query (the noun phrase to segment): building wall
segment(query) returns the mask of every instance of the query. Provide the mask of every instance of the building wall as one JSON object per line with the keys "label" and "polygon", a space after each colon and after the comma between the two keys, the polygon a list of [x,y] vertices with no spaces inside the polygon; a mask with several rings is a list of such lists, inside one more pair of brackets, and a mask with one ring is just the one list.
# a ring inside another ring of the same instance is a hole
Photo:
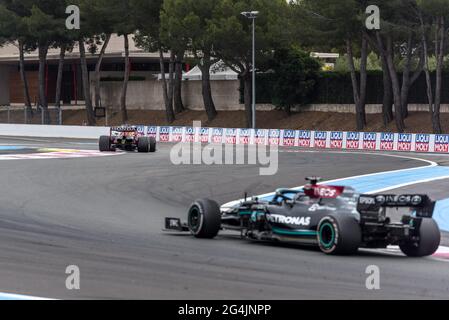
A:
{"label": "building wall", "polygon": [[[129,109],[164,110],[165,108],[161,81],[152,78],[145,81],[130,81],[127,94],[127,105]],[[212,94],[217,110],[241,110],[243,106],[239,104],[239,81],[212,81],[211,85],[212,89]],[[183,81],[183,101],[186,107],[193,110],[204,110],[201,81]],[[119,109],[122,84],[121,82],[102,82],[101,87],[101,93],[102,105],[114,109]],[[93,97],[94,91],[94,87],[91,83],[91,92]]]}
{"label": "building wall", "polygon": [[9,66],[0,66],[0,106],[3,105],[9,105],[10,103],[10,91],[9,93],[10,87],[9,76],[11,69]]}
{"label": "building wall", "polygon": [[[9,77],[10,81],[10,99],[11,103],[24,103],[24,94],[23,83],[20,76],[19,70],[15,68],[11,72]],[[28,71],[26,74],[28,82],[30,96],[32,103],[36,102],[38,98],[38,71]]]}

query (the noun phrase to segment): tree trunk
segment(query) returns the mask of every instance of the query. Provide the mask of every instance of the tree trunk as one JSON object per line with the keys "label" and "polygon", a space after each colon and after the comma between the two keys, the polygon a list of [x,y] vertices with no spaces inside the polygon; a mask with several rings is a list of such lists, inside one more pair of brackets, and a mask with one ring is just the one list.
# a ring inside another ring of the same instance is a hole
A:
{"label": "tree trunk", "polygon": [[367,125],[366,117],[366,103],[367,81],[367,70],[368,48],[368,42],[365,36],[362,35],[361,57],[360,78],[360,105],[358,117],[360,118],[359,122],[363,123],[362,129]]}
{"label": "tree trunk", "polygon": [[20,69],[20,74],[23,86],[24,93],[24,100],[27,111],[27,122],[29,123],[33,114],[32,105],[29,90],[28,80],[27,79],[25,67],[24,46],[23,41],[19,41],[19,54],[20,58],[19,61]]}
{"label": "tree trunk", "polygon": [[352,42],[349,38],[346,41],[346,47],[348,60],[348,64],[350,69],[354,100],[356,111],[356,120],[357,130],[363,130],[364,126],[364,120],[361,115],[363,114],[359,88],[357,76],[355,67],[354,63],[354,59],[352,46]]}
{"label": "tree trunk", "polygon": [[388,63],[386,58],[384,54],[381,54],[382,65],[383,73],[383,87],[384,91],[383,98],[383,104],[382,109],[384,126],[386,127],[393,119],[393,103],[392,82],[388,67]]}
{"label": "tree trunk", "polygon": [[205,54],[202,63],[201,62],[200,67],[202,74],[202,93],[204,106],[208,117],[208,120],[211,121],[217,116],[217,111],[213,99],[211,89],[210,77],[211,59],[210,54]]}
{"label": "tree trunk", "polygon": [[174,105],[175,113],[180,113],[184,111],[185,109],[182,98],[182,85],[183,71],[183,67],[182,63],[184,55],[184,51],[181,51],[176,54],[175,80],[174,89]]}
{"label": "tree trunk", "polygon": [[109,43],[111,38],[111,34],[107,34],[99,55],[95,68],[95,107],[101,107],[101,92],[100,94],[101,86],[101,78],[100,74],[102,62],[105,54],[105,52]]}
{"label": "tree trunk", "polygon": [[[398,132],[402,133],[405,129],[404,119],[403,118],[402,109],[401,92],[399,79],[396,70],[394,63],[393,52],[393,46],[392,42],[391,35],[387,35],[387,48],[386,53],[388,66],[392,82],[393,94],[395,109],[395,119]],[[379,33],[376,34],[380,37]]]}
{"label": "tree trunk", "polygon": [[90,86],[89,76],[87,64],[86,55],[84,44],[84,39],[80,39],[79,42],[80,57],[82,76],[83,90],[86,108],[88,125],[93,126],[96,124],[96,121],[91,101]]}
{"label": "tree trunk", "polygon": [[174,77],[175,67],[175,53],[172,49],[170,52],[169,72],[168,94],[168,95],[171,107],[173,110],[174,95],[175,75]]}
{"label": "tree trunk", "polygon": [[39,86],[39,103],[41,110],[44,114],[44,124],[50,124],[50,118],[49,114],[48,109],[46,86],[46,62],[48,50],[48,45],[39,45],[38,52],[39,50],[39,74],[38,78]]}
{"label": "tree trunk", "polygon": [[410,73],[412,53],[412,46],[413,36],[411,32],[410,32],[408,36],[407,47],[407,51],[403,73],[402,87],[401,90],[401,97],[402,107],[401,105],[403,119],[408,117],[408,97],[410,85]]}
{"label": "tree trunk", "polygon": [[244,102],[245,106],[246,118],[247,128],[252,128],[252,120],[253,116],[252,107],[252,79],[250,71],[250,67],[248,64],[246,67],[246,71],[244,72],[242,76],[244,83]]}
{"label": "tree trunk", "polygon": [[[57,80],[56,85],[55,106],[58,110],[59,109],[61,108],[60,99],[61,101],[61,93],[62,87],[63,73],[64,63],[66,51],[66,46],[67,45],[63,44],[60,49],[60,53],[58,67]],[[62,119],[58,119],[59,124],[62,124]],[[60,111],[58,114],[61,115]]]}
{"label": "tree trunk", "polygon": [[393,113],[392,109],[393,103],[392,87],[392,83],[391,78],[389,73],[388,64],[385,51],[381,37],[375,37],[375,39],[369,35],[365,31],[364,34],[370,42],[371,46],[377,49],[379,56],[381,59],[381,63],[383,74],[383,102],[382,107],[383,123],[385,128],[392,121],[393,117]]}
{"label": "tree trunk", "polygon": [[56,84],[55,106],[56,108],[60,108],[61,106],[60,102],[61,98],[63,72],[66,49],[66,45],[62,45],[60,49],[60,53],[58,65],[57,79]]}
{"label": "tree trunk", "polygon": [[423,48],[424,60],[424,70],[426,78],[427,94],[428,102],[429,106],[429,110],[431,114],[431,118],[434,129],[435,129],[435,124],[436,124],[434,116],[433,101],[433,92],[429,67],[429,54],[428,47],[423,18],[421,12],[419,12],[419,19],[420,19],[422,39],[421,38]]}
{"label": "tree trunk", "polygon": [[162,78],[161,83],[162,83],[163,95],[166,111],[166,118],[168,123],[173,123],[175,119],[175,115],[174,113],[172,101],[170,101],[168,91],[167,84],[165,76],[165,69],[164,56],[162,48],[159,48],[159,57],[161,73]]}
{"label": "tree trunk", "polygon": [[438,18],[438,24],[437,28],[435,42],[436,40],[436,50],[437,59],[436,78],[435,99],[435,103],[433,115],[433,129],[435,134],[441,134],[442,132],[440,117],[441,96],[442,84],[442,73],[444,58],[445,34],[444,17],[442,16]]}
{"label": "tree trunk", "polygon": [[124,78],[121,95],[121,105],[122,121],[123,123],[127,123],[128,119],[128,115],[126,103],[127,94],[127,90],[129,81],[130,73],[130,69],[129,48],[129,39],[128,34],[125,34],[124,37],[125,60],[125,67]]}

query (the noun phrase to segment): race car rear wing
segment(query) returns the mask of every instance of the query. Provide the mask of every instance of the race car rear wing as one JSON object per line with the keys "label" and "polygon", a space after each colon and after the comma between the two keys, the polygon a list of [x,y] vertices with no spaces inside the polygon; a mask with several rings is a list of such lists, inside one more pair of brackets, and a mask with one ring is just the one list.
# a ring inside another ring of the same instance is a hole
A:
{"label": "race car rear wing", "polygon": [[111,132],[137,132],[138,130],[136,126],[122,126],[118,127],[111,127]]}
{"label": "race car rear wing", "polygon": [[408,208],[415,209],[415,213],[416,217],[425,218],[432,218],[436,202],[431,200],[427,195],[394,195],[382,194],[380,195],[361,195],[358,200],[357,211],[362,214],[374,214],[379,212],[383,208]]}

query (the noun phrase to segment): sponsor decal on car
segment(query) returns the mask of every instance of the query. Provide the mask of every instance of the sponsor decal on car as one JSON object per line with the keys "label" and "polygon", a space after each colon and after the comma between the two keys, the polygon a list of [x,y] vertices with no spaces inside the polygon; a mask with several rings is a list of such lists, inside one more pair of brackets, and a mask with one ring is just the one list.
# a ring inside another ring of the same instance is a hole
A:
{"label": "sponsor decal on car", "polygon": [[398,145],[397,147],[398,151],[411,151],[412,143],[412,134],[399,134],[398,139]]}
{"label": "sponsor decal on car", "polygon": [[275,214],[267,214],[267,218],[269,222],[280,224],[285,224],[301,226],[309,226],[311,222],[311,217],[300,217],[286,216]]}
{"label": "sponsor decal on car", "polygon": [[316,198],[335,198],[339,196],[343,193],[344,189],[344,187],[340,186],[333,186],[319,185],[315,185],[305,189],[305,192],[308,196]]}
{"label": "sponsor decal on car", "polygon": [[418,152],[429,152],[430,146],[430,135],[428,134],[419,134],[415,135],[415,150]]}
{"label": "sponsor decal on car", "polygon": [[372,205],[376,204],[376,200],[375,197],[371,196],[363,196],[363,195],[359,197],[358,202],[359,204],[366,205]]}
{"label": "sponsor decal on car", "polygon": [[420,195],[379,195],[375,197],[375,199],[377,204],[384,206],[418,206],[423,203],[423,197]]}
{"label": "sponsor decal on car", "polygon": [[444,153],[448,153],[449,151],[449,135],[436,135],[435,138],[435,152]]}
{"label": "sponsor decal on car", "polygon": [[366,150],[376,150],[377,134],[375,133],[364,133],[363,136],[363,149]]}
{"label": "sponsor decal on car", "polygon": [[282,135],[283,141],[283,146],[295,146],[295,143],[296,131],[292,130],[284,130]]}
{"label": "sponsor decal on car", "polygon": [[299,135],[298,146],[301,147],[307,147],[307,148],[311,146],[311,139],[312,135],[310,131],[299,131]]}
{"label": "sponsor decal on car", "polygon": [[321,131],[316,131],[314,137],[315,143],[315,147],[320,148],[326,148],[327,134],[327,132]]}
{"label": "sponsor decal on car", "polygon": [[382,133],[381,136],[380,150],[390,151],[394,150],[394,134],[392,133]]}
{"label": "sponsor decal on car", "polygon": [[343,145],[343,132],[331,132],[330,143],[331,150],[332,149],[342,149]]}

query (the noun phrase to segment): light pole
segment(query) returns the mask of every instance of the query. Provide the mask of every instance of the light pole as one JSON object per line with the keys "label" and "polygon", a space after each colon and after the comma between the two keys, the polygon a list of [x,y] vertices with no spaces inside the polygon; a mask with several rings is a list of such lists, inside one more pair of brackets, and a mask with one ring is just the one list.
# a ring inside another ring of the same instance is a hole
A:
{"label": "light pole", "polygon": [[241,14],[247,18],[252,20],[252,69],[253,67],[252,74],[252,128],[256,130],[256,72],[255,49],[255,20],[257,17],[259,13],[259,11],[253,11],[249,12],[242,12]]}

